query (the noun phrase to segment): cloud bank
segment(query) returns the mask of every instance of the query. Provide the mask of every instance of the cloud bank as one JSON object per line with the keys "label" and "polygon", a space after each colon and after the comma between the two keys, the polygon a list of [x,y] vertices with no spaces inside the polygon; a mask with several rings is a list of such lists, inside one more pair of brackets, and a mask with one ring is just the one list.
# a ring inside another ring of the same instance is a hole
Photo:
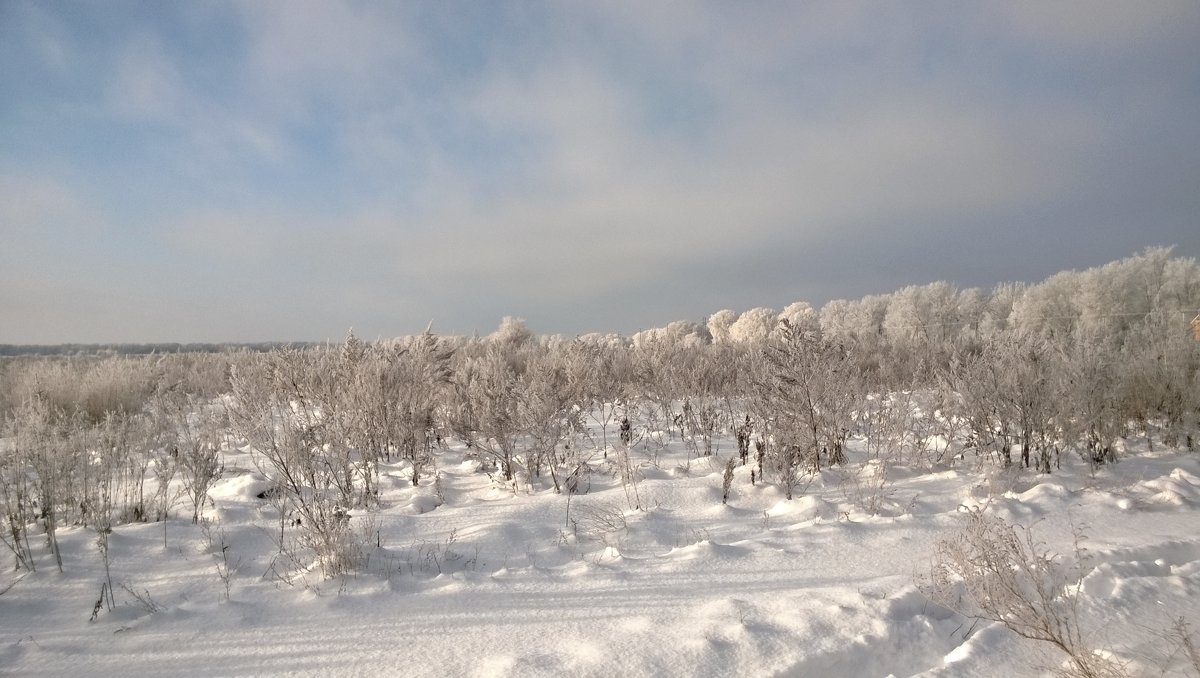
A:
{"label": "cloud bank", "polygon": [[1153,244],[1176,244],[1181,255],[1200,256],[1200,120],[1200,8],[1194,3],[1006,3],[1001,5],[757,4],[530,3],[524,4],[303,2],[53,4],[7,1],[0,10],[0,291],[0,342],[303,340],[338,338],[350,327],[367,338],[419,332],[429,322],[444,333],[488,332],[503,315],[522,315],[538,332],[632,331],[717,310],[850,298],[941,278],[966,286],[1043,278],[1056,270],[1096,265]]}

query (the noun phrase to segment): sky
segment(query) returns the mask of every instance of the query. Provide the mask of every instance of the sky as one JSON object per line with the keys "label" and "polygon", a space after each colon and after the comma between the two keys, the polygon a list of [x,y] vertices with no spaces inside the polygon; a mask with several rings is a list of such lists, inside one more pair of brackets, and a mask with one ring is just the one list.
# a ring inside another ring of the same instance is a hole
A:
{"label": "sky", "polygon": [[1200,2],[1141,2],[401,2],[32,2],[0,0],[0,343],[299,341],[412,334],[491,332],[503,316],[520,316],[537,333],[631,332],[681,319],[702,320],[714,311],[851,298],[942,279],[965,288],[1043,279],[1056,271],[1099,265],[1154,245],[1174,245],[1179,256],[1200,257]]}

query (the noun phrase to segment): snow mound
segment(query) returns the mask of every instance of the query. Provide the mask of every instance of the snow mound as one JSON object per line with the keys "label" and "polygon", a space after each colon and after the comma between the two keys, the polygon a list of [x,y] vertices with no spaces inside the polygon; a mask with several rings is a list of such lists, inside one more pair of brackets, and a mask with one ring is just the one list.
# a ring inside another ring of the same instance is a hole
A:
{"label": "snow mound", "polygon": [[1166,477],[1145,481],[1139,486],[1150,495],[1149,501],[1159,504],[1166,504],[1179,507],[1195,507],[1200,500],[1200,479],[1180,468],[1176,468]]}
{"label": "snow mound", "polygon": [[727,561],[738,560],[746,557],[750,554],[750,550],[744,547],[718,544],[707,539],[694,544],[674,549],[668,554],[670,557],[686,559],[697,559],[709,561]]}
{"label": "snow mound", "polygon": [[258,472],[253,471],[230,472],[213,482],[209,490],[209,496],[215,500],[235,500],[248,501],[259,499],[271,489],[272,483]]}
{"label": "snow mound", "polygon": [[784,500],[780,501],[765,512],[772,518],[784,517],[793,519],[797,522],[811,521],[820,519],[827,520],[836,519],[839,513],[838,504],[812,495],[801,497],[790,501]]}
{"label": "snow mound", "polygon": [[413,497],[409,505],[410,510],[416,514],[423,514],[431,512],[441,505],[441,501],[437,496],[420,494]]}

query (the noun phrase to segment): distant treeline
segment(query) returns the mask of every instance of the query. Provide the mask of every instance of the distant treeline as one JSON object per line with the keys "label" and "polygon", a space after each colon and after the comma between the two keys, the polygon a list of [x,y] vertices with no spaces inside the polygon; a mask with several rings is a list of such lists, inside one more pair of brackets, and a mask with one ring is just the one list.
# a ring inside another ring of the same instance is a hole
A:
{"label": "distant treeline", "polygon": [[177,353],[219,353],[244,350],[254,352],[266,352],[287,346],[304,348],[317,345],[309,342],[261,342],[257,343],[160,343],[138,344],[73,344],[37,345],[0,344],[0,357],[35,356],[94,356],[117,355],[143,355]]}

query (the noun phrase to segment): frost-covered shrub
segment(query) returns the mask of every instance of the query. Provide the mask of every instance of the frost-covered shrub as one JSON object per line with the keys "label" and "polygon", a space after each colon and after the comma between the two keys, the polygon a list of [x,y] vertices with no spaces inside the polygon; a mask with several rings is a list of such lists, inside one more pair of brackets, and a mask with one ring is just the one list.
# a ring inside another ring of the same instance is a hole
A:
{"label": "frost-covered shrub", "polygon": [[312,380],[322,376],[319,366],[320,356],[291,349],[263,356],[263,360],[238,369],[232,377],[233,392],[230,421],[240,437],[247,440],[262,461],[262,470],[277,490],[281,515],[295,511],[303,545],[313,553],[325,575],[331,577],[353,569],[355,548],[350,537],[349,514],[353,497],[355,467],[346,446],[329,441],[325,415]]}
{"label": "frost-covered shrub", "polygon": [[575,509],[570,521],[577,539],[582,540],[597,541],[607,547],[619,549],[627,531],[627,524],[623,511],[618,507],[611,504],[597,502],[582,505]]}
{"label": "frost-covered shrub", "polygon": [[1073,568],[1035,538],[1030,529],[1010,524],[980,508],[964,509],[960,530],[936,544],[930,573],[923,583],[924,590],[934,602],[969,617],[1000,623],[1023,639],[1048,644],[1066,655],[1068,664],[1060,675],[1083,678],[1115,678],[1128,675],[1123,665],[1090,646],[1080,613],[1081,569],[1085,554],[1076,535]]}
{"label": "frost-covered shrub", "polygon": [[18,403],[35,396],[46,401],[51,411],[67,417],[79,414],[95,424],[111,413],[139,413],[160,383],[161,371],[149,357],[110,357],[105,359],[87,358],[55,359],[28,363],[25,370],[9,378]]}
{"label": "frost-covered shrub", "polygon": [[754,383],[754,402],[762,421],[767,422],[771,439],[767,449],[768,463],[789,500],[802,472],[817,473],[824,466],[843,464],[845,460],[845,445],[853,423],[853,415],[862,400],[857,372],[844,346],[789,326],[785,323],[786,332],[781,340],[767,345],[763,352],[763,366]]}

